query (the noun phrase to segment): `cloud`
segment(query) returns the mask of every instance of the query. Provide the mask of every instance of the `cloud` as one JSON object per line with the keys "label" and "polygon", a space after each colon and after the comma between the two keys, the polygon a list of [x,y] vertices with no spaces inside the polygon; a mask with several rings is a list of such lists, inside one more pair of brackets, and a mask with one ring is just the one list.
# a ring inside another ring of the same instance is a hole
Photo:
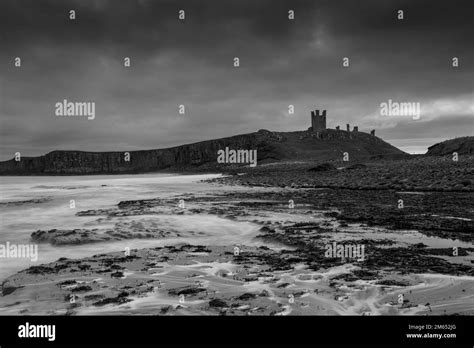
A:
{"label": "cloud", "polygon": [[[2,43],[0,54],[0,131],[2,138],[0,159],[10,158],[16,150],[36,156],[55,149],[74,149],[96,151],[156,148],[249,132],[262,128],[279,131],[305,129],[309,126],[309,109],[327,108],[329,125],[358,124],[364,131],[377,127],[377,133],[392,139],[412,138],[413,128],[421,132],[414,138],[427,136],[420,146],[428,147],[434,139],[443,137],[442,128],[450,121],[450,134],[461,132],[472,117],[474,48],[471,43],[473,25],[469,15],[474,7],[472,1],[458,1],[453,4],[424,1],[379,1],[239,0],[211,1],[139,0],[123,1],[101,0],[4,0],[0,6],[0,32]],[[377,114],[380,103],[389,99],[421,101],[423,128],[413,125],[407,120],[383,119]],[[59,119],[53,115],[53,104],[64,99],[75,101],[96,101],[96,120]],[[395,13],[400,8],[405,10],[406,21],[396,21]],[[452,56],[460,57],[460,67],[455,69],[450,65]],[[70,9],[76,9],[77,20],[69,21],[67,15]],[[13,67],[13,57],[22,57],[22,68]],[[123,57],[131,57],[131,68],[123,68]],[[296,113],[290,117],[287,112],[289,103],[295,105]],[[342,67],[342,57],[350,57],[350,68]],[[186,20],[178,21],[179,9],[186,10]],[[240,57],[241,67],[233,68],[233,57]],[[186,115],[178,115],[179,104],[186,105]],[[289,8],[295,11],[295,21],[287,19]]]}

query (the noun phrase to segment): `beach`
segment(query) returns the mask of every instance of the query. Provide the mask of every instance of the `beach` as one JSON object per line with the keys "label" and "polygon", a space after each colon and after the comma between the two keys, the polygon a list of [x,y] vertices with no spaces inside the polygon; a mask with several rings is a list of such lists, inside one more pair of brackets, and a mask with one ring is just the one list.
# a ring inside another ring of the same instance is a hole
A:
{"label": "beach", "polygon": [[[241,176],[149,174],[143,175],[44,177],[2,177],[2,219],[0,243],[38,244],[38,260],[6,258],[2,260],[0,310],[2,314],[90,315],[95,314],[222,315],[417,315],[473,314],[474,292],[472,240],[461,234],[459,239],[445,234],[427,233],[414,228],[394,229],[386,224],[393,221],[382,211],[370,210],[375,206],[384,207],[394,193],[321,188],[253,187],[233,184],[234,178],[241,180]],[[328,246],[363,246],[364,255],[327,254]],[[364,221],[360,201],[372,201],[363,208],[371,212],[372,222]],[[471,193],[457,192],[454,201]],[[350,208],[360,211],[355,219]],[[470,216],[459,217],[471,222]],[[416,194],[417,199],[429,200]]]}

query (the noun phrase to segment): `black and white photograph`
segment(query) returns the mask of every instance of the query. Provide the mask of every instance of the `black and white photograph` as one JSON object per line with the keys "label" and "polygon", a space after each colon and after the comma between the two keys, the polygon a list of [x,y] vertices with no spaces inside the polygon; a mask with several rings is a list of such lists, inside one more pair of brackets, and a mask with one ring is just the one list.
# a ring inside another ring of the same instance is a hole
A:
{"label": "black and white photograph", "polygon": [[[405,317],[406,324],[392,339],[417,344],[473,343],[473,335],[448,320],[471,321],[474,311],[474,4],[472,0],[332,0],[62,0],[0,0],[0,318],[17,323],[8,335],[25,344],[60,342],[60,328],[30,318],[78,318],[85,324],[94,317],[166,322],[174,317],[188,317],[197,325],[206,317],[241,317],[241,324],[258,316],[263,322],[271,317],[300,317],[304,322],[351,319],[359,325],[374,318]],[[417,324],[419,319],[448,321],[442,325]]]}

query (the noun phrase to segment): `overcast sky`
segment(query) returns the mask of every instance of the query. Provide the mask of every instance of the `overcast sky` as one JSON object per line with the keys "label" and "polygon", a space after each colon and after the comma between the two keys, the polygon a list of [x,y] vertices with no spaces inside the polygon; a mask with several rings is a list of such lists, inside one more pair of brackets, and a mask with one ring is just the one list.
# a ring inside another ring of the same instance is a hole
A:
{"label": "overcast sky", "polygon": [[[327,127],[358,125],[361,132],[376,128],[376,135],[407,152],[425,152],[427,147],[439,141],[474,134],[474,1],[329,0],[325,1],[231,0],[170,1],[150,0],[56,0],[1,0],[0,5],[0,160],[11,159],[18,150],[23,156],[40,155],[53,150],[116,151],[161,148],[266,129],[276,131],[306,130],[310,123],[310,109],[327,109]],[[97,103],[95,120],[80,117],[59,117],[55,115],[55,103],[64,100]],[[404,102],[420,102],[421,108],[420,120],[401,116],[381,116],[379,104],[390,100]],[[123,57],[131,57],[131,68],[123,67]],[[459,68],[452,68],[452,57],[459,57]],[[179,9],[185,10],[185,21],[178,20]],[[288,20],[288,10],[295,10],[295,20]],[[185,116],[178,113],[180,103],[186,106]],[[76,20],[69,20],[70,9],[76,10]],[[21,57],[21,68],[14,67],[15,57]],[[397,20],[397,12],[404,10],[404,21]],[[288,104],[295,105],[295,114],[288,114]],[[240,68],[233,67],[234,57],[240,58]],[[344,56],[349,58],[349,68],[342,65]]]}

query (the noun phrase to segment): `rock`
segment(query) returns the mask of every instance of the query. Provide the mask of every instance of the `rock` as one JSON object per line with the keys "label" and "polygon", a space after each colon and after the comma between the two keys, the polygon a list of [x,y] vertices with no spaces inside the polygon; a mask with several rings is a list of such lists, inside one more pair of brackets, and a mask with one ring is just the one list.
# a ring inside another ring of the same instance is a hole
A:
{"label": "rock", "polygon": [[220,299],[211,299],[213,300],[209,301],[209,306],[212,307],[220,308],[225,307],[229,307],[229,305],[224,301]]}
{"label": "rock", "polygon": [[239,300],[245,301],[257,298],[257,295],[255,294],[249,293],[245,293],[236,298]]}
{"label": "rock", "polygon": [[207,290],[204,288],[197,287],[193,286],[188,286],[184,287],[175,289],[171,289],[167,292],[171,295],[179,296],[180,295],[196,295],[202,292],[206,292]]}
{"label": "rock", "polygon": [[1,292],[2,296],[6,296],[13,293],[15,291],[20,288],[23,288],[23,286],[16,286],[6,285],[4,282],[1,287]]}
{"label": "rock", "polygon": [[313,172],[318,172],[325,171],[336,170],[336,167],[333,165],[329,163],[325,163],[318,165],[315,167],[309,169],[308,171]]}
{"label": "rock", "polygon": [[104,306],[110,304],[117,304],[117,305],[125,303],[132,301],[131,300],[127,298],[128,294],[127,292],[121,292],[120,294],[115,297],[111,298],[105,298],[94,303],[92,304],[95,306]]}
{"label": "rock", "polygon": [[111,273],[111,277],[118,278],[122,278],[124,275],[124,273],[120,271],[116,271],[118,272]]}

